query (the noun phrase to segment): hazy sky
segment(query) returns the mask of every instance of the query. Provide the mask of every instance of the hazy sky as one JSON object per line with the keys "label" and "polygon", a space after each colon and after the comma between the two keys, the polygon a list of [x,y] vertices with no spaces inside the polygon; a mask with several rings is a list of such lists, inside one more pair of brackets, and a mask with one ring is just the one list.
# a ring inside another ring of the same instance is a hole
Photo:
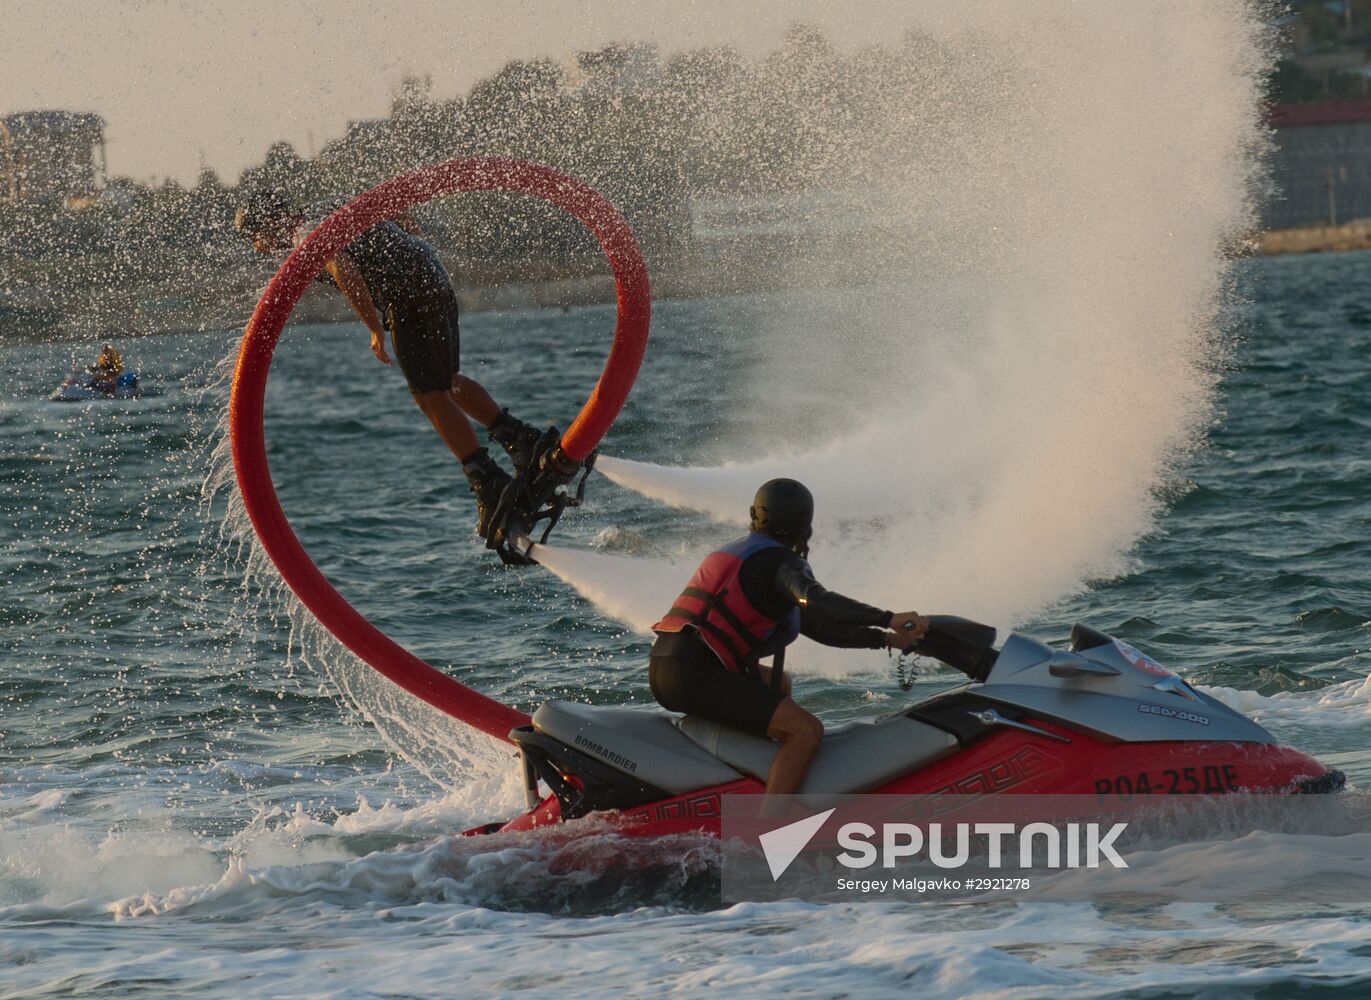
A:
{"label": "hazy sky", "polygon": [[774,47],[787,25],[798,18],[817,24],[842,47],[897,37],[909,0],[592,0],[588,2],[461,0],[311,0],[192,2],[152,0],[0,0],[0,113],[57,108],[100,113],[105,119],[109,173],[145,180],[155,175],[193,180],[203,162],[232,182],[244,167],[259,161],[272,141],[286,138],[304,155],[343,133],[348,120],[386,115],[395,85],[407,73],[430,74],[436,97],[453,97],[513,58],[561,57],[614,40],[653,40],[665,51],[727,41],[750,54]]}

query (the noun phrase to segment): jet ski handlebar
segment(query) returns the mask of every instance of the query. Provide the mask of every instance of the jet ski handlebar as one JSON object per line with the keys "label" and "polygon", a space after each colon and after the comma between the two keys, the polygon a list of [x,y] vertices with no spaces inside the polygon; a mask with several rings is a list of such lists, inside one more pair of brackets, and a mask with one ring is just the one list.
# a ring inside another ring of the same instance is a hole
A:
{"label": "jet ski handlebar", "polygon": [[910,652],[938,660],[964,673],[974,681],[985,682],[999,653],[993,646],[997,633],[994,627],[953,615],[929,615],[929,627],[926,633],[909,648]]}

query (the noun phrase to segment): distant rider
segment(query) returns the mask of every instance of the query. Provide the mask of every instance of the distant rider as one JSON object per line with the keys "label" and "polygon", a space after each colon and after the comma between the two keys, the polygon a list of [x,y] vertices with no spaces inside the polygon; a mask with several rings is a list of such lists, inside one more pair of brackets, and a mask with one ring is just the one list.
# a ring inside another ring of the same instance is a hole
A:
{"label": "distant rider", "polygon": [[782,669],[780,688],[772,686],[772,668],[758,665],[759,658],[775,655],[801,634],[829,646],[851,648],[894,648],[902,651],[927,632],[928,620],[915,612],[891,613],[826,590],[815,580],[807,560],[814,507],[811,491],[793,479],[775,479],[761,486],[750,509],[751,533],[705,557],[667,615],[653,627],[658,635],[651,652],[649,679],[654,698],[667,709],[701,717],[781,742],[766,781],[769,796],[797,792],[823,738],[822,722],[790,698],[791,683]]}
{"label": "distant rider", "polygon": [[120,353],[110,344],[106,343],[103,348],[95,363],[89,370],[95,382],[105,384],[111,384],[117,381],[119,375],[123,372],[124,366]]}
{"label": "distant rider", "polygon": [[[468,417],[474,418],[509,453],[518,471],[529,467],[541,432],[503,410],[479,383],[459,373],[458,303],[449,277],[434,248],[417,235],[411,219],[406,227],[387,219],[363,233],[325,265],[324,273],[371,333],[371,351],[383,364],[392,364],[385,347],[385,330],[389,330],[395,353],[416,404],[460,463],[478,503],[478,533],[487,535],[490,518],[510,477],[479,444]],[[237,212],[234,224],[264,256],[286,257],[338,203],[312,211],[293,210],[282,190],[256,192]]]}

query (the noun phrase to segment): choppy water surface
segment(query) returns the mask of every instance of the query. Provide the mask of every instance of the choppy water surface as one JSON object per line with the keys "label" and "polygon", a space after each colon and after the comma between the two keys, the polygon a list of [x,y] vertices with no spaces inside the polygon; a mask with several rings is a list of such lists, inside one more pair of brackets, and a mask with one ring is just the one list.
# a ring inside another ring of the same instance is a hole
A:
{"label": "choppy water surface", "polygon": [[[1364,996],[1371,985],[1371,910],[1306,901],[1253,907],[798,905],[717,906],[712,849],[696,841],[627,845],[605,833],[567,849],[537,836],[466,842],[453,831],[518,811],[513,758],[397,695],[331,650],[253,568],[216,449],[227,394],[221,364],[237,338],[228,333],[130,343],[126,357],[159,393],[132,402],[55,405],[44,400],[71,362],[71,346],[5,349],[0,420],[0,996],[447,996],[475,991],[647,992],[661,986],[818,994],[963,996],[1264,995]],[[1002,622],[1057,641],[1080,619],[1125,637],[1365,786],[1371,782],[1371,660],[1366,651],[1371,605],[1364,548],[1371,533],[1366,254],[1250,262],[1239,268],[1246,304],[1229,319],[1235,337],[1207,446],[1150,487],[1164,508],[1119,575],[1018,588]],[[400,377],[371,360],[360,327],[292,328],[274,364],[267,401],[269,454],[284,506],[325,573],[376,623],[423,658],[524,709],[548,697],[643,703],[647,641],[543,570],[504,570],[476,545],[466,483],[407,397]],[[751,380],[771,360],[746,330],[791,319],[820,354],[847,297],[814,292],[659,304],[649,364],[605,451],[633,459],[698,466],[738,459],[782,422],[787,440],[831,440],[862,419],[862,399],[804,399],[814,386]],[[464,321],[465,367],[533,420],[564,420],[600,366],[611,310],[473,315]],[[569,516],[558,535],[565,544],[651,560],[680,558],[732,530],[708,517],[656,504],[597,477],[590,506]],[[800,697],[834,721],[889,707],[900,694],[880,654],[854,654],[844,670],[801,677]],[[1065,491],[1085,479],[1126,476],[1132,459],[1123,445],[1112,462],[1040,454]],[[959,611],[979,584],[929,567],[914,600],[932,610]],[[829,547],[827,568],[862,596],[883,590]],[[932,442],[909,441],[892,450],[927,460]],[[934,674],[914,691],[924,695],[953,681]],[[1261,867],[1279,872],[1278,838]]]}

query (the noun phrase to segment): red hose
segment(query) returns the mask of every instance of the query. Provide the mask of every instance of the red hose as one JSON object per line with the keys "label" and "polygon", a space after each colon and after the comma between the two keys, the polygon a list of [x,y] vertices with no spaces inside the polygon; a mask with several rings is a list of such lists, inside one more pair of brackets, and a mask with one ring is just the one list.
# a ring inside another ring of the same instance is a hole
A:
{"label": "red hose", "polygon": [[615,420],[635,380],[646,345],[651,314],[647,269],[632,231],[614,207],[593,189],[546,166],[513,159],[476,158],[455,160],[410,172],[363,193],[325,219],[284,262],[265,290],[243,334],[229,404],[231,446],[240,495],[257,536],[286,583],[329,632],[375,670],[422,700],[485,733],[505,740],[510,729],[529,723],[527,716],[456,681],[399,646],[363,617],[335,590],[306,553],[280,506],[266,458],[263,425],[263,403],[270,360],[287,318],[306,287],[330,259],[377,222],[433,198],[461,192],[497,190],[528,194],[548,201],[576,217],[599,241],[615,279],[618,311],[614,339],[605,368],[583,408],[562,438],[562,450],[579,461],[592,451]]}

